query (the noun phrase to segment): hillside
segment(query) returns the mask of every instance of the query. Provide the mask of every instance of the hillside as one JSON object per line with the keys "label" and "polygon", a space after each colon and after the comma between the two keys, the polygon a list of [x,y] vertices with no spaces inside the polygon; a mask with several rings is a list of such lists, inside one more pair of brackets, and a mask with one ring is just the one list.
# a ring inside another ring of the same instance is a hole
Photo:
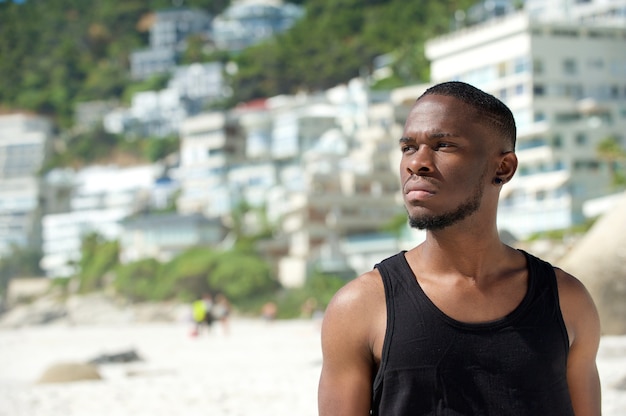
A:
{"label": "hillside", "polygon": [[[110,0],[102,2],[88,2],[77,0],[29,0],[22,3],[0,2],[0,110],[28,110],[55,118],[61,128],[71,127],[75,103],[98,99],[120,98],[137,87],[129,79],[129,53],[147,45],[146,23],[152,11],[172,7],[172,0]],[[291,0],[306,7],[307,15],[288,32],[268,43],[250,48],[235,56],[214,53],[200,55],[199,60],[235,60],[240,70],[231,80],[234,93],[233,103],[254,98],[306,90],[326,89],[369,70],[375,57],[392,52],[395,59],[393,79],[385,81],[394,86],[427,80],[428,66],[423,53],[424,40],[449,30],[450,17],[459,9],[465,9],[476,1],[470,0],[433,0],[414,2],[402,0]],[[183,6],[204,9],[215,15],[229,6],[229,0],[185,0]]]}

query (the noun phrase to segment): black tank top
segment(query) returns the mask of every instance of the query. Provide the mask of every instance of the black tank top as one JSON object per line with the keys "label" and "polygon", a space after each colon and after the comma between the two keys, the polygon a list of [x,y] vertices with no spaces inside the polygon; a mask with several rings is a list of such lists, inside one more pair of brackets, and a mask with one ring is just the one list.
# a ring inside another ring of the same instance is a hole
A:
{"label": "black tank top", "polygon": [[569,348],[568,336],[559,306],[556,276],[551,265],[525,252],[529,273],[527,294],[516,309],[504,318],[487,323],[465,323],[452,319],[435,306],[421,289],[402,252],[376,265],[382,276],[387,304],[387,324],[381,363],[373,385],[372,415],[393,416],[441,415],[450,416],[568,416],[573,414],[566,376],[567,357]]}

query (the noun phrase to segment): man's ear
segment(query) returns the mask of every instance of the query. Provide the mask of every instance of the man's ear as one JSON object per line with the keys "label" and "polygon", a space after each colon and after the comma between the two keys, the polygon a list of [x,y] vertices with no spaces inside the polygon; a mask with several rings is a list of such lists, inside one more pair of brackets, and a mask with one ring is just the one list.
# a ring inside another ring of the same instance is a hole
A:
{"label": "man's ear", "polygon": [[516,154],[512,151],[501,154],[498,168],[496,172],[496,176],[500,178],[505,182],[509,182],[514,175],[517,169],[518,164],[518,160]]}

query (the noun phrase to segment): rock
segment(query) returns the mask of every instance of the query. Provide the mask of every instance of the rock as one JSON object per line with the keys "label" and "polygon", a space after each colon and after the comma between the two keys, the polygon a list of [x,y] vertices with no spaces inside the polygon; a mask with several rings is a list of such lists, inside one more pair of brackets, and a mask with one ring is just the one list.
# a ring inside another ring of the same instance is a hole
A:
{"label": "rock", "polygon": [[117,300],[100,292],[79,295],[74,295],[67,299],[66,306],[71,322],[77,325],[104,324],[120,324],[127,323],[132,321],[132,310],[116,301]]}
{"label": "rock", "polygon": [[580,279],[588,289],[596,304],[601,319],[602,333],[606,335],[626,335],[626,265],[626,192],[614,207],[597,220],[593,227],[573,247],[556,265]]}
{"label": "rock", "polygon": [[62,302],[52,297],[44,297],[29,304],[21,304],[8,310],[2,317],[0,323],[0,327],[11,328],[15,328],[25,326],[40,325],[52,323],[67,317],[67,311]]}
{"label": "rock", "polygon": [[73,382],[87,380],[98,380],[102,379],[95,365],[82,363],[58,363],[47,368],[37,382],[40,383],[60,383]]}
{"label": "rock", "polygon": [[117,353],[109,354],[102,354],[88,361],[88,363],[93,364],[98,364],[121,363],[126,363],[138,361],[142,361],[142,359],[139,355],[135,350],[130,350]]}

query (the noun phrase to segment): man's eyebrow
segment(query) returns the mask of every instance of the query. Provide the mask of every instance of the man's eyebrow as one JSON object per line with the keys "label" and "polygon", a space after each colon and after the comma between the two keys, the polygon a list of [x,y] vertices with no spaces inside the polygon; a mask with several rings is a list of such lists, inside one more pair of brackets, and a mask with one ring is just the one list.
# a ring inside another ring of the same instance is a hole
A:
{"label": "man's eyebrow", "polygon": [[[430,139],[437,139],[449,137],[460,137],[458,134],[445,132],[441,131],[435,131],[427,133],[426,134],[427,138]],[[399,143],[401,144],[409,142],[414,142],[415,140],[414,138],[410,137],[402,137],[399,139]]]}
{"label": "man's eyebrow", "polygon": [[458,134],[440,131],[436,131],[427,134],[428,138],[435,138],[454,137],[459,137],[459,135]]}

